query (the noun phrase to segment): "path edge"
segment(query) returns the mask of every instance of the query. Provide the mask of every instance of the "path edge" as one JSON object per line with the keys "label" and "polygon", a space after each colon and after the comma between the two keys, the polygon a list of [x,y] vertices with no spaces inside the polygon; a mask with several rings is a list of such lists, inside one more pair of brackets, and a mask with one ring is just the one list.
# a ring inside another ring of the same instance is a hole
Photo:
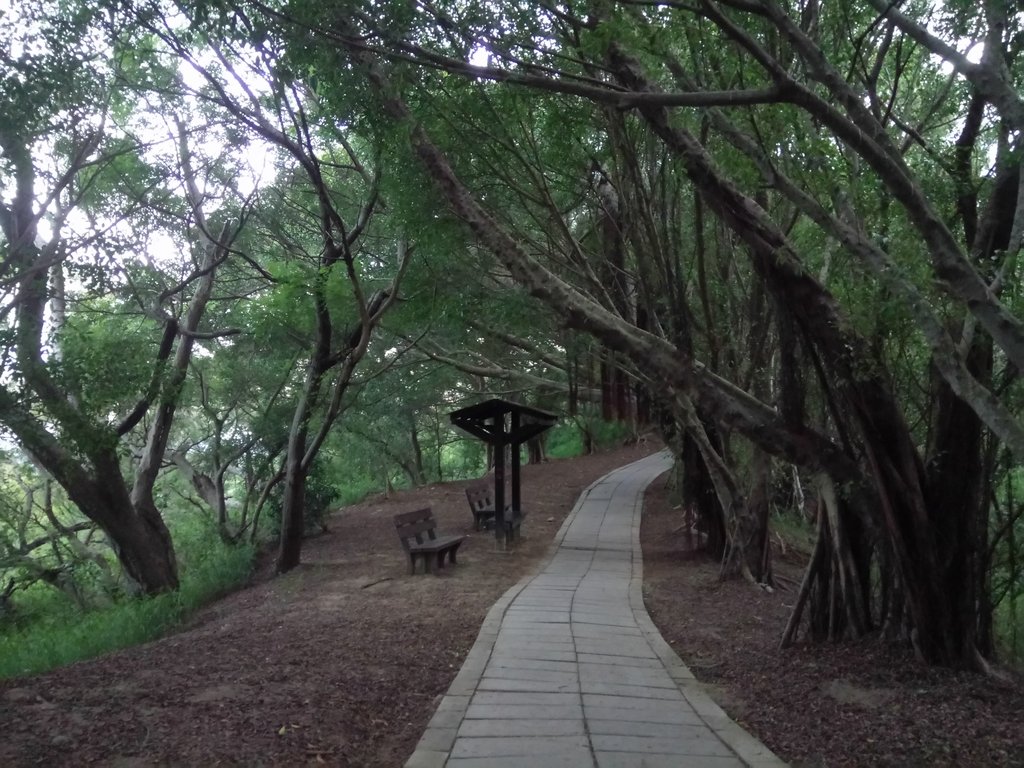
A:
{"label": "path edge", "polygon": [[[632,570],[629,592],[629,600],[636,623],[641,629],[651,647],[682,694],[703,722],[745,763],[752,768],[786,768],[787,764],[760,741],[737,724],[711,697],[679,656],[663,637],[648,613],[643,597],[643,562],[640,532],[646,490],[662,474],[658,474],[638,495],[634,508]],[[671,471],[671,464],[665,471]]]}
{"label": "path edge", "polygon": [[[533,570],[508,589],[488,611],[476,639],[458,672],[440,702],[412,754],[404,764],[404,768],[444,768],[454,744],[457,730],[468,709],[469,702],[480,681],[495,644],[500,626],[508,607],[518,594],[550,564],[566,535],[572,521],[593,489],[606,478],[610,472],[596,479],[582,491],[557,532],[544,556]],[[629,466],[628,464],[610,471],[614,472]]]}

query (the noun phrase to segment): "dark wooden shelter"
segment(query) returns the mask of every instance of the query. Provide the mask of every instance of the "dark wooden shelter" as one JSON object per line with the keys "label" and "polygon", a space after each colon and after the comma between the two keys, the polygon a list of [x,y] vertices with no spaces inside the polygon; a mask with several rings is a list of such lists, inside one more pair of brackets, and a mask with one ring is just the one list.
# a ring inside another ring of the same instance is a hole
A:
{"label": "dark wooden shelter", "polygon": [[449,416],[453,425],[493,446],[494,468],[495,535],[499,542],[505,534],[505,447],[511,445],[511,494],[510,513],[513,518],[522,517],[520,476],[521,460],[519,446],[528,440],[539,435],[554,425],[558,418],[556,414],[503,399],[494,398],[454,411]]}

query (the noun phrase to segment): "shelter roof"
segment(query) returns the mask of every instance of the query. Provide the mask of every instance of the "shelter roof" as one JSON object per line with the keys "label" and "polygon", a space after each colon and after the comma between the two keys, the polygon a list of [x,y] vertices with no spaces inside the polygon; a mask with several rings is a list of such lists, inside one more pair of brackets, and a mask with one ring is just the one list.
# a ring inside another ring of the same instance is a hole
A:
{"label": "shelter roof", "polygon": [[[558,418],[557,414],[499,398],[494,398],[450,412],[450,419],[452,424],[489,443],[494,444],[501,442],[506,443],[519,444],[539,434],[554,425]],[[519,428],[509,432],[505,431],[505,415],[519,416]]]}

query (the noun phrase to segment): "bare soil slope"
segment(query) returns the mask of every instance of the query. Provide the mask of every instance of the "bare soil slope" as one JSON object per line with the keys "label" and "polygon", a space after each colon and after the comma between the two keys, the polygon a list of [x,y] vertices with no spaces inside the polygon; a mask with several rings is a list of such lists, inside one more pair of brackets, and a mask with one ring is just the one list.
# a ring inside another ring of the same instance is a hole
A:
{"label": "bare soil slope", "polygon": [[[181,631],[162,640],[30,678],[0,681],[0,766],[216,766],[402,766],[473,642],[489,606],[544,558],[554,535],[582,489],[606,473],[654,450],[647,446],[523,467],[523,503],[527,513],[521,545],[511,554],[496,553],[492,534],[474,531],[462,483],[443,484],[371,499],[333,515],[328,533],[305,543],[302,567],[282,578],[257,577],[255,584],[206,608]],[[456,568],[439,576],[410,575],[392,523],[393,514],[431,505],[442,532],[467,534]]]}

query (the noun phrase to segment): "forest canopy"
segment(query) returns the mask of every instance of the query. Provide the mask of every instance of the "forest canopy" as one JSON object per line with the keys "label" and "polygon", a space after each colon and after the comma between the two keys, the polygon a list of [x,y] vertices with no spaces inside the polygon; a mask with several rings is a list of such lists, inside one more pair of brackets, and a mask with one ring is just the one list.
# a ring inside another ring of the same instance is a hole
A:
{"label": "forest canopy", "polygon": [[361,489],[430,482],[482,469],[483,455],[448,431],[444,415],[458,404],[497,395],[567,415],[588,445],[607,422],[634,434],[655,428],[676,456],[687,513],[694,515],[725,576],[772,585],[770,522],[780,510],[806,516],[816,541],[784,642],[871,636],[911,644],[925,662],[989,670],[1001,650],[1015,654],[1021,571],[1024,328],[1019,256],[1024,238],[1022,19],[1005,0],[977,4],[745,0],[561,2],[86,2],[28,1],[2,11],[0,34],[12,42],[0,56],[0,463],[0,593],[6,599],[45,583],[87,604],[120,591],[158,594],[180,586],[175,527],[197,514],[228,548],[273,531],[281,573],[300,563],[302,540],[331,503]]}

